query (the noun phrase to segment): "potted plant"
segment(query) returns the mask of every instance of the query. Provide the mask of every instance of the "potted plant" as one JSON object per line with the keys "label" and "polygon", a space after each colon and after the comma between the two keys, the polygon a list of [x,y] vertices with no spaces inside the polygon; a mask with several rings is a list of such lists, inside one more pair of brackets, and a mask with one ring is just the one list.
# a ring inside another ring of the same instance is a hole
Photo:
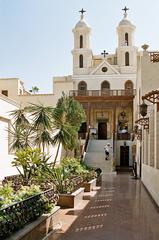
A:
{"label": "potted plant", "polygon": [[87,166],[84,162],[79,160],[80,159],[72,158],[64,158],[62,162],[62,165],[66,167],[70,171],[71,175],[77,178],[76,176],[80,177],[82,180],[79,185],[82,187],[84,187],[84,191],[86,192],[90,192],[96,185],[96,181],[97,175],[95,171],[91,168]]}
{"label": "potted plant", "polygon": [[83,184],[82,182],[81,186],[84,187],[84,191],[86,192],[90,192],[95,188],[97,180],[97,175],[95,171],[93,170],[84,170],[81,174],[81,175],[83,179]]}
{"label": "potted plant", "polygon": [[52,180],[56,186],[57,190],[59,194],[59,199],[57,203],[57,205],[61,206],[62,207],[74,208],[83,198],[84,188],[80,187],[78,188],[80,189],[76,189],[77,186],[75,181],[74,180],[71,176],[71,173],[69,169],[64,166],[59,166],[57,167],[49,170],[49,178],[52,179]]}

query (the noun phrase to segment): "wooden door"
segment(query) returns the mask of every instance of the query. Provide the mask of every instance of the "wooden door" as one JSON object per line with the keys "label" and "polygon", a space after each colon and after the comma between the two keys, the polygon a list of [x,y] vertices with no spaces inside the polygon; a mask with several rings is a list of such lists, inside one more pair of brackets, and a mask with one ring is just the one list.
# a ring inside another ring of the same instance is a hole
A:
{"label": "wooden door", "polygon": [[107,139],[107,126],[106,122],[99,122],[98,125],[98,139]]}

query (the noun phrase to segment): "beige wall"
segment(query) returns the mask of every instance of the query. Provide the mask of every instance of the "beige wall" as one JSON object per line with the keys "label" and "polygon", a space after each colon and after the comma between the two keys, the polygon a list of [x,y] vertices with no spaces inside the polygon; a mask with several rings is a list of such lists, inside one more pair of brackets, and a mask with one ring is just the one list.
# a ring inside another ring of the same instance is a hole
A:
{"label": "beige wall", "polygon": [[153,90],[159,89],[159,64],[158,62],[154,63],[150,61],[150,57],[148,52],[144,51],[143,54],[143,56],[141,62],[141,73],[142,79],[141,77],[142,83],[142,95],[144,95],[149,92]]}
{"label": "beige wall", "polygon": [[8,90],[8,97],[12,99],[16,100],[19,93],[18,92],[19,80],[16,78],[7,78],[9,79],[5,78],[7,79],[0,79],[0,93],[2,93],[2,90]]}

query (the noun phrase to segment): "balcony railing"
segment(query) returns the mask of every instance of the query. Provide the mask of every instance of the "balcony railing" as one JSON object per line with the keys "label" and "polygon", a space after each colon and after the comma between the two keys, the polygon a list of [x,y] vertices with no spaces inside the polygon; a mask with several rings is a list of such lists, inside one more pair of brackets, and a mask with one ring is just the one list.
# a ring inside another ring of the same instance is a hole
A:
{"label": "balcony railing", "polygon": [[151,62],[159,62],[159,52],[150,52],[150,58]]}
{"label": "balcony railing", "polygon": [[118,133],[117,136],[117,140],[130,140],[131,138],[131,134],[129,133]]}
{"label": "balcony railing", "polygon": [[97,97],[104,97],[121,96],[133,96],[131,97],[135,96],[136,91],[134,90],[136,89],[128,89],[126,90],[120,89],[116,90],[87,90],[83,91],[77,90],[70,90],[69,95],[69,96],[74,97],[82,96]]}

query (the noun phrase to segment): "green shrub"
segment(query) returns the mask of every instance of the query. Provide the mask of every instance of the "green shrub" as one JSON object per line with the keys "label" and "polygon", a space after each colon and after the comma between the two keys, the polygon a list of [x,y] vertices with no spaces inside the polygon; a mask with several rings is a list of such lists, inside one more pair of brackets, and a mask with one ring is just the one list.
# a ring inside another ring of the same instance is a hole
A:
{"label": "green shrub", "polygon": [[67,157],[68,158],[64,158],[62,161],[62,166],[64,166],[64,167],[69,169],[70,173],[70,174],[74,175],[78,174],[77,175],[82,173],[82,172],[86,170],[86,166],[84,164],[82,165],[81,161],[79,159],[75,158],[71,158]]}
{"label": "green shrub", "polygon": [[88,182],[93,179],[97,177],[97,173],[93,170],[89,171],[90,170],[85,170],[85,171],[81,173],[81,177],[83,178],[83,182]]}
{"label": "green shrub", "polygon": [[68,169],[69,169],[71,175],[75,176],[77,175],[82,177],[84,182],[87,182],[97,177],[97,175],[95,171],[91,168],[87,166],[84,162],[79,160],[80,159],[72,158],[64,158],[62,161],[62,166],[63,166]]}
{"label": "green shrub", "polygon": [[40,149],[39,150],[38,148],[32,149],[28,147],[21,150],[19,150],[16,152],[16,156],[12,162],[12,165],[16,167],[21,176],[23,180],[25,185],[27,185],[29,181],[30,181],[40,174],[39,173],[40,171],[40,173],[48,167],[48,163],[47,163],[50,157],[48,157],[42,153]]}

